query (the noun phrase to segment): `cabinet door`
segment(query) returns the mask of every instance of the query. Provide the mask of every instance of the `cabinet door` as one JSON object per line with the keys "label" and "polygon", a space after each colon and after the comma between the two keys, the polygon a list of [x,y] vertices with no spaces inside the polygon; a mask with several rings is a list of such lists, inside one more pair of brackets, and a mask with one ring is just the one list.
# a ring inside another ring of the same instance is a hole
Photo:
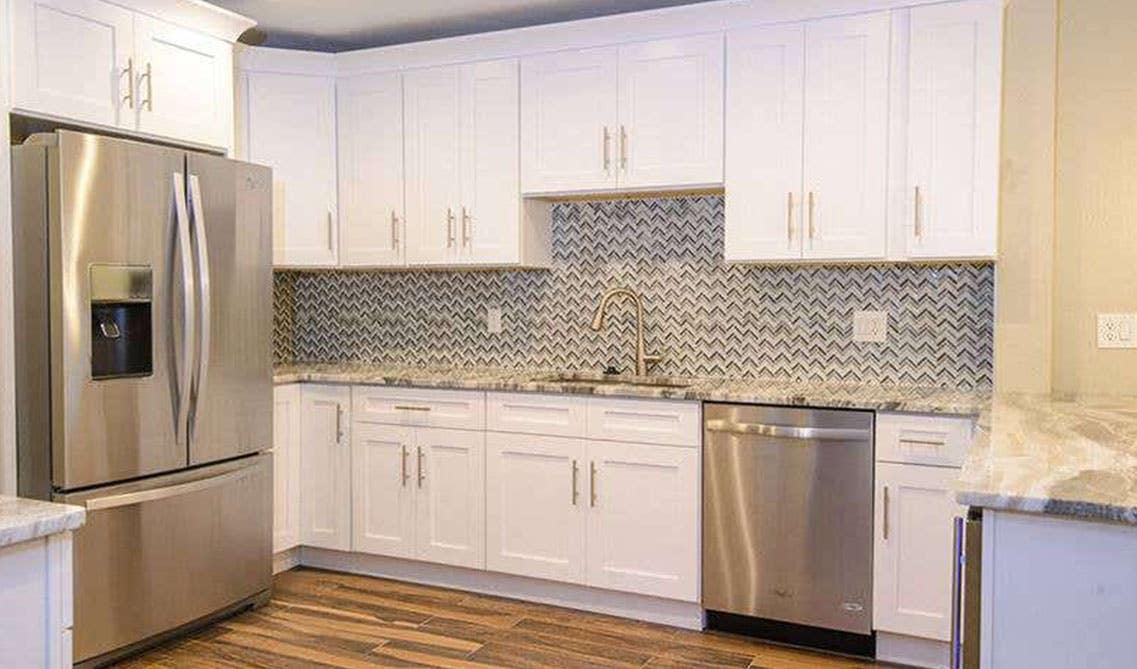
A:
{"label": "cabinet door", "polygon": [[588,50],[557,53],[526,58],[521,63],[521,169],[522,191],[528,193],[609,190],[616,186],[616,145],[618,129],[618,71],[619,53],[617,48],[597,48]]}
{"label": "cabinet door", "polygon": [[964,513],[964,509],[956,504],[952,487],[959,471],[954,468],[878,463],[876,467],[877,508],[874,580],[874,629],[942,641],[950,640],[953,539],[953,518]]}
{"label": "cabinet door", "polygon": [[975,0],[912,8],[910,26],[908,165],[908,220],[904,223],[909,257],[994,257],[996,252],[1001,68],[1001,3],[987,0]]}
{"label": "cabinet door", "polygon": [[12,0],[12,58],[16,66],[12,68],[12,105],[19,109],[66,119],[106,126],[133,127],[132,106],[138,100],[129,98],[133,89],[131,64],[137,74],[138,63],[131,60],[134,47],[132,12],[97,0]]}
{"label": "cabinet door", "polygon": [[337,102],[339,174],[340,262],[346,266],[400,266],[404,264],[404,242],[403,102],[401,74],[380,74],[341,79],[337,84]]}
{"label": "cabinet door", "polygon": [[414,428],[355,422],[352,431],[352,551],[413,559],[415,552],[414,538],[415,518],[414,510],[415,486],[412,468],[413,464]]}
{"label": "cabinet door", "polygon": [[587,585],[693,602],[698,600],[699,510],[698,449],[694,448],[611,442],[590,441],[587,446],[589,462],[589,510],[587,544]]}
{"label": "cabinet door", "polygon": [[887,12],[814,21],[805,27],[805,75],[804,174],[806,220],[805,257],[816,259],[854,259],[883,257],[886,253],[888,88],[890,48],[890,21]]}
{"label": "cabinet door", "polygon": [[248,73],[247,151],[248,161],[272,167],[274,195],[274,261],[277,265],[298,266],[332,266],[336,264],[338,243],[335,221],[335,109],[334,81],[323,77],[265,73]]}
{"label": "cabinet door", "polygon": [[302,404],[301,427],[301,541],[302,545],[348,551],[351,547],[351,459],[349,426],[350,389],[345,386],[327,386],[305,385],[301,392]]}
{"label": "cabinet door", "polygon": [[486,509],[487,569],[538,578],[577,583],[584,583],[586,519],[587,515],[585,442],[580,439],[491,432],[487,434]]}
{"label": "cabinet door", "polygon": [[464,65],[461,69],[461,208],[459,226],[459,242],[464,263],[483,264],[517,263],[520,259],[520,223],[518,62],[514,59]]}
{"label": "cabinet door", "polygon": [[619,47],[619,187],[637,189],[720,184],[723,178],[723,35],[712,34],[655,41]]}
{"label": "cabinet door", "polygon": [[232,45],[218,39],[198,33],[139,14],[135,18],[135,51],[137,74],[137,102],[135,106],[138,131],[216,147],[231,148],[233,121],[233,80]]}
{"label": "cabinet door", "polygon": [[273,506],[274,516],[273,551],[278,552],[290,549],[299,545],[300,529],[300,464],[301,418],[300,385],[288,385],[274,387],[274,432],[273,436],[274,490]]}
{"label": "cabinet door", "polygon": [[480,431],[454,430],[435,428],[415,428],[416,482],[416,555],[419,559],[446,564],[482,569],[485,564],[485,486],[484,457],[485,433]]}
{"label": "cabinet door", "polygon": [[458,234],[460,211],[460,156],[459,67],[442,67],[404,73],[406,164],[406,259],[409,264],[444,264],[454,262],[459,251]]}
{"label": "cabinet door", "polygon": [[726,152],[725,259],[731,261],[796,259],[801,256],[803,232],[801,191],[804,66],[804,27],[800,24],[728,32],[726,131],[729,142]]}

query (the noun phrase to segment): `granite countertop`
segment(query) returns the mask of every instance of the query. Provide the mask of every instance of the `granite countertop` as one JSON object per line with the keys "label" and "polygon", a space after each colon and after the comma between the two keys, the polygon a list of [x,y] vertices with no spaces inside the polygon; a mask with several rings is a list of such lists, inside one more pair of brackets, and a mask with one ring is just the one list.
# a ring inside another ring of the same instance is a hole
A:
{"label": "granite countertop", "polygon": [[772,379],[733,379],[652,377],[653,381],[669,385],[588,384],[581,381],[604,378],[600,374],[551,370],[375,365],[356,363],[302,363],[276,366],[273,377],[277,384],[308,382],[573,394],[642,398],[740,402],[801,406],[965,415],[977,415],[987,406],[988,392],[913,386],[789,381]]}
{"label": "granite countertop", "polygon": [[1137,397],[1099,397],[1065,398],[1041,395],[997,394],[988,409],[980,415],[976,438],[957,484],[957,499],[962,504],[999,510],[1022,511],[1137,524]]}
{"label": "granite countertop", "polygon": [[85,523],[86,511],[82,507],[0,495],[0,548],[14,544],[32,540],[63,532],[77,529]]}

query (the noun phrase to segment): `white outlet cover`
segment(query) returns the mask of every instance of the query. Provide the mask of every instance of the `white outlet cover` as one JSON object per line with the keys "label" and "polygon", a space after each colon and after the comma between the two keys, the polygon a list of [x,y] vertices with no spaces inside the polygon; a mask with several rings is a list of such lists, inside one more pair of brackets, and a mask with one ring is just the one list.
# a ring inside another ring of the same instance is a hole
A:
{"label": "white outlet cover", "polygon": [[1137,348],[1137,314],[1132,313],[1097,314],[1097,340],[1099,349],[1122,349]]}
{"label": "white outlet cover", "polygon": [[487,331],[491,334],[499,334],[503,332],[503,313],[501,307],[488,307],[486,313]]}
{"label": "white outlet cover", "polygon": [[884,311],[855,311],[853,315],[853,342],[883,343],[887,341],[888,335],[888,313]]}

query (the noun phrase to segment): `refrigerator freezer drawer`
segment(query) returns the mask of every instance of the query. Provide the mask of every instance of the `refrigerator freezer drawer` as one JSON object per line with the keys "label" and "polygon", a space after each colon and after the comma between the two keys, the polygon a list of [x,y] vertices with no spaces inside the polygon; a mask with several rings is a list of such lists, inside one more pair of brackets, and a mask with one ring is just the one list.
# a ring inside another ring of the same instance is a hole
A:
{"label": "refrigerator freezer drawer", "polygon": [[132,644],[207,615],[267,589],[271,586],[271,455],[263,454],[198,470],[58,497],[58,501],[86,506],[88,512],[86,525],[74,534],[75,611],[73,645],[77,663]]}

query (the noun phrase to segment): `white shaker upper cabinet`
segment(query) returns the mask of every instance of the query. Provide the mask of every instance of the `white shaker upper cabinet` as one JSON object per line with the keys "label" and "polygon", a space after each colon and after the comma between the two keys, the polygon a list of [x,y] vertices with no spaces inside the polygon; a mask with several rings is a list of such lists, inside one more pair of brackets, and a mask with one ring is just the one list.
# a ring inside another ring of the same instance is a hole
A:
{"label": "white shaker upper cabinet", "polygon": [[617,134],[619,172],[618,184],[621,189],[667,188],[679,185],[718,185],[723,179],[723,35],[716,33],[622,46],[619,50],[619,126]]}
{"label": "white shaker upper cabinet", "polygon": [[503,60],[463,65],[460,72],[461,126],[460,154],[461,174],[461,202],[458,225],[459,246],[463,264],[508,264],[521,262],[521,209],[519,165],[519,73],[517,60]]}
{"label": "white shaker upper cabinet", "polygon": [[404,186],[403,157],[403,108],[402,77],[398,74],[380,74],[341,79],[337,84],[337,104],[339,175],[340,261],[343,266],[402,266],[405,262]]}
{"label": "white shaker upper cabinet", "polygon": [[808,259],[881,259],[886,255],[888,114],[890,55],[890,16],[885,12],[807,22],[805,26],[804,153],[805,226],[804,257]]}
{"label": "white shaker upper cabinet", "polygon": [[134,40],[133,12],[96,0],[13,0],[12,57],[15,65],[12,69],[13,105],[18,109],[108,126],[132,127],[134,122],[131,96],[138,63],[133,60]]}
{"label": "white shaker upper cabinet", "polygon": [[459,252],[460,201],[461,197],[460,140],[461,134],[459,68],[450,66],[409,72],[404,75],[405,125],[406,215],[406,259],[409,264],[430,265],[454,263]]}
{"label": "white shaker upper cabinet", "polygon": [[231,146],[233,129],[233,68],[232,45],[221,40],[142,15],[135,15],[135,72],[137,84],[135,109],[138,130],[150,134],[174,137],[211,146]]}
{"label": "white shaker upper cabinet", "polygon": [[780,260],[799,259],[802,253],[802,153],[804,62],[804,28],[800,23],[784,26],[762,27],[731,32],[727,35],[727,80],[726,131],[731,140],[726,150],[725,257],[727,261]]}
{"label": "white shaker upper cabinet", "polygon": [[972,0],[912,8],[910,17],[909,97],[908,102],[908,217],[905,222],[907,255],[915,258],[956,257],[995,258],[998,209],[999,118],[1000,112],[1002,4],[991,0]]}
{"label": "white shaker upper cabinet", "polygon": [[597,48],[588,50],[564,52],[526,58],[521,61],[521,184],[523,193],[540,193],[611,190],[616,187],[617,169],[615,154],[619,121],[618,112],[618,72],[619,52],[617,48]]}
{"label": "white shaker upper cabinet", "polygon": [[287,266],[334,266],[337,262],[335,109],[335,85],[333,79],[317,76],[248,72],[247,113],[248,161],[272,167],[274,191],[274,263]]}

